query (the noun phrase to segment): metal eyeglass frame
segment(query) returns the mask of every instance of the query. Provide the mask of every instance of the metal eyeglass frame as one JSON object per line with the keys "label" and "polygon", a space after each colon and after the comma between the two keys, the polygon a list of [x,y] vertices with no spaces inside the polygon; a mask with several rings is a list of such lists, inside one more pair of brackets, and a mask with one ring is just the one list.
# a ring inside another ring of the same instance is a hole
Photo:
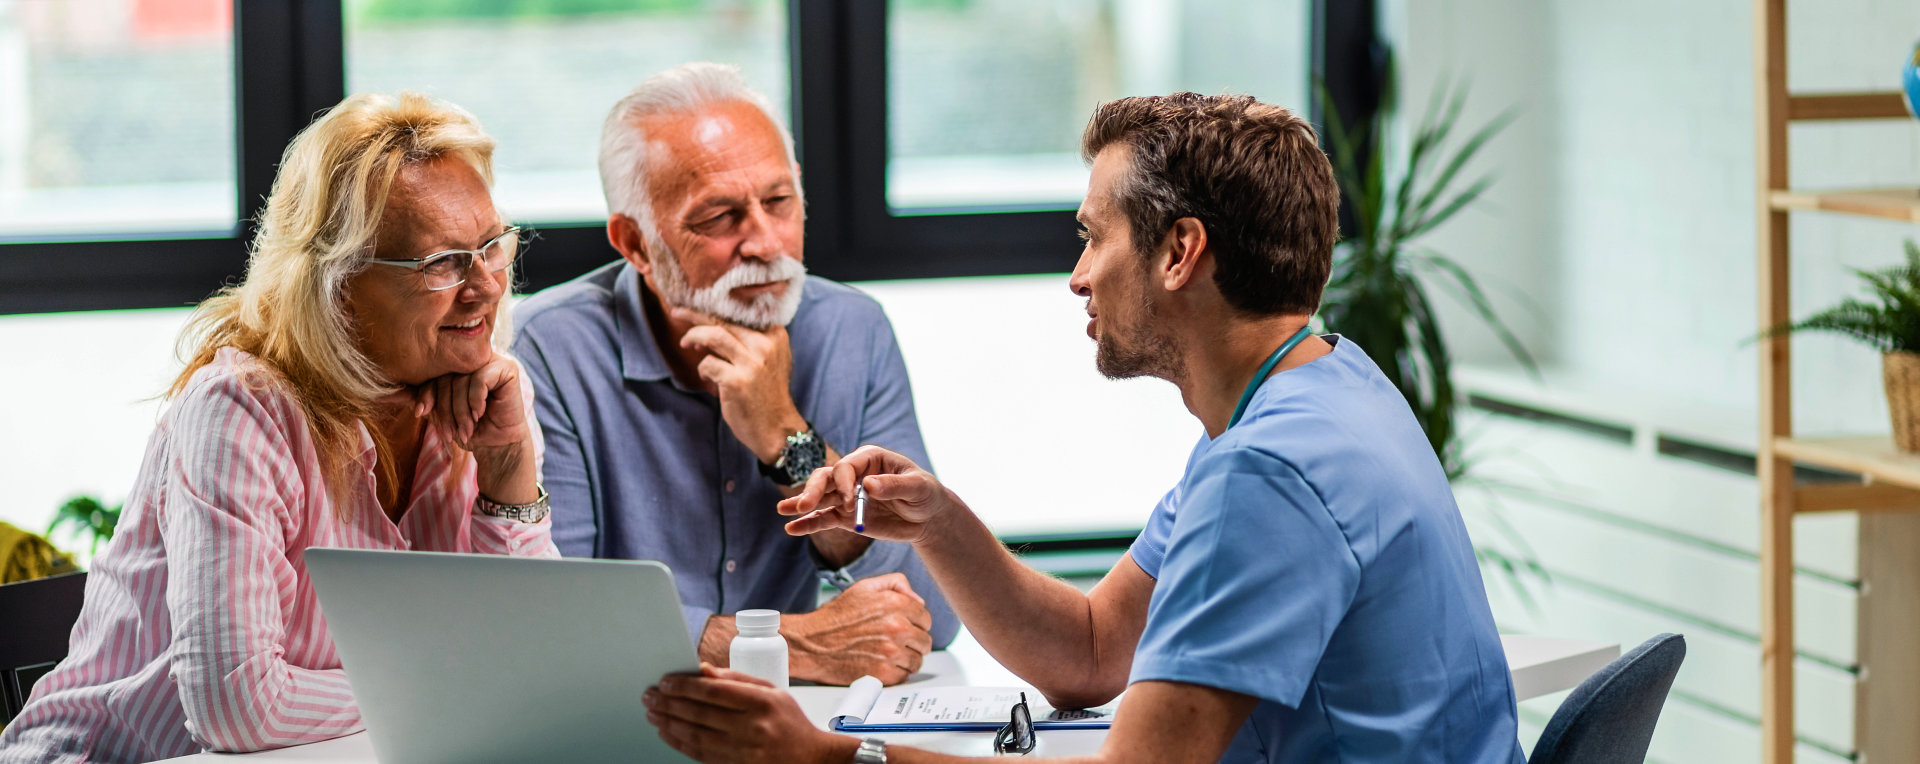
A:
{"label": "metal eyeglass frame", "polygon": [[427,286],[428,291],[442,291],[459,287],[467,281],[467,275],[475,261],[486,263],[483,253],[511,237],[515,242],[513,255],[497,267],[489,266],[488,273],[497,273],[508,267],[518,258],[525,243],[518,238],[526,229],[521,226],[510,226],[485,243],[480,248],[471,250],[454,249],[437,252],[421,258],[407,259],[391,259],[369,258],[368,262],[410,269],[422,275],[424,281],[427,277],[424,269],[449,257],[465,255],[467,259],[457,271],[462,275],[453,283],[441,287]]}
{"label": "metal eyeglass frame", "polygon": [[1009,753],[1028,754],[1033,750],[1037,742],[1037,738],[1024,692],[1021,692],[1021,701],[1012,707],[1010,721],[996,732],[994,742],[995,753]]}

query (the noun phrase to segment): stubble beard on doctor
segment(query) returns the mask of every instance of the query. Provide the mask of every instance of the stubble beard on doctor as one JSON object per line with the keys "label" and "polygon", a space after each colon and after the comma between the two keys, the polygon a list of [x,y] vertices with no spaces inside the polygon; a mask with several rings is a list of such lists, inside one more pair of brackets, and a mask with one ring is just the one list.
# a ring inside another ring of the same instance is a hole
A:
{"label": "stubble beard on doctor", "polygon": [[[1121,294],[1111,295],[1110,306],[1101,312],[1100,330],[1096,339],[1095,369],[1108,379],[1119,380],[1142,377],[1150,377],[1176,382],[1184,377],[1184,364],[1174,340],[1157,331],[1161,323],[1159,311],[1148,291],[1150,270],[1144,259],[1134,272],[1124,273],[1127,283],[1114,290]],[[1093,298],[1088,298],[1091,311]]]}
{"label": "stubble beard on doctor", "polygon": [[[734,266],[708,286],[696,289],[690,285],[676,255],[657,233],[643,232],[648,241],[654,283],[662,301],[668,305],[701,312],[724,321],[760,331],[790,323],[800,304],[807,270],[802,262],[784,253],[764,260],[747,259]],[[730,293],[736,288],[786,281],[787,287],[779,293],[769,291],[746,301],[737,300]]]}

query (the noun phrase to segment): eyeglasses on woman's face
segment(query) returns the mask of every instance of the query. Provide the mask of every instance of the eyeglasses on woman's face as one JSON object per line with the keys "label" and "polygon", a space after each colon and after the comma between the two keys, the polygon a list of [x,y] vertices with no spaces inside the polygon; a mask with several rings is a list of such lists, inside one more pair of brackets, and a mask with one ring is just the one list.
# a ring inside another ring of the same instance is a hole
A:
{"label": "eyeglasses on woman's face", "polygon": [[420,273],[429,291],[440,291],[453,288],[465,283],[472,266],[477,262],[483,263],[488,274],[498,273],[512,264],[524,248],[523,227],[511,226],[475,250],[445,250],[424,257],[411,259],[386,259],[372,258],[369,262],[410,269]]}

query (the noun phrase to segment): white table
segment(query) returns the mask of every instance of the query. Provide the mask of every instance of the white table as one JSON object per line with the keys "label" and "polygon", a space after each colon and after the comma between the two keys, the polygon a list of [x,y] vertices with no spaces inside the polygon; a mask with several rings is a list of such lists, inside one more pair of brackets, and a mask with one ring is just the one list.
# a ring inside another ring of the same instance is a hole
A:
{"label": "white table", "polygon": [[1513,680],[1516,700],[1522,701],[1572,688],[1619,656],[1621,647],[1616,643],[1509,634],[1501,637]]}
{"label": "white table", "polygon": [[[1501,640],[1512,672],[1517,700],[1523,700],[1571,688],[1619,655],[1619,645],[1612,643],[1504,634]],[[992,659],[964,630],[949,649],[931,654],[909,684],[939,685],[1018,686],[1026,685]],[[170,760],[178,762],[209,762],[248,758],[247,764],[273,764],[297,762],[305,764],[365,764],[376,761],[369,738],[362,732],[329,741],[250,754],[201,754]],[[874,736],[905,745],[955,754],[990,756],[991,733],[915,732]],[[1042,733],[1034,755],[1070,755],[1096,752],[1106,734],[1105,730],[1049,730]],[[846,690],[839,687],[794,687],[792,693],[815,724],[823,728]]]}

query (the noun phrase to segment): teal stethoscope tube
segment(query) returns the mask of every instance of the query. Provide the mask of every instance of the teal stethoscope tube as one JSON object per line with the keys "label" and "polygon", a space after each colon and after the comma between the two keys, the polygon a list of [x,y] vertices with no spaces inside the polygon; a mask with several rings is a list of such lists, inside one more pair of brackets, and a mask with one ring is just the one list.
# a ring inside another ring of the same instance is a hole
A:
{"label": "teal stethoscope tube", "polygon": [[1312,333],[1308,327],[1302,327],[1275,351],[1267,359],[1252,378],[1241,396],[1230,420],[1228,427],[1229,429],[1240,421],[1254,394],[1281,359]]}

